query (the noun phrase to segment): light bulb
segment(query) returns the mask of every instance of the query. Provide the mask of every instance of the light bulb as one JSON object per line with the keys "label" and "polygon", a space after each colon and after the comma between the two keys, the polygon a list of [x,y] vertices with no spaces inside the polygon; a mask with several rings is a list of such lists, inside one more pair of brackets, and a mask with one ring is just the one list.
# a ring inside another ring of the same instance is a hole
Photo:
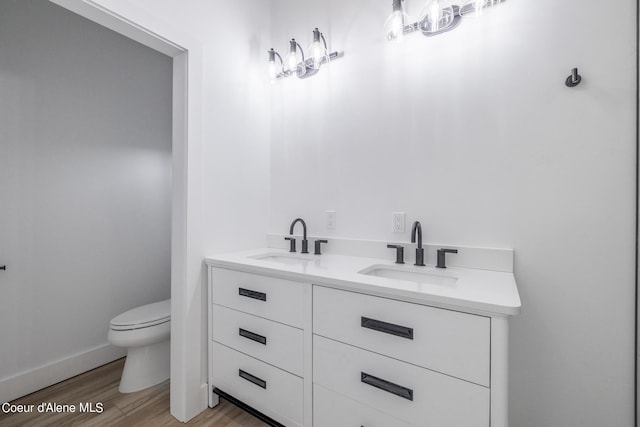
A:
{"label": "light bulb", "polygon": [[445,30],[453,25],[455,21],[455,15],[452,5],[444,6],[442,0],[428,0],[420,15],[419,28],[425,33],[436,33]]}
{"label": "light bulb", "polygon": [[287,56],[286,61],[286,70],[290,72],[295,72],[297,68],[298,63],[297,56],[296,54],[291,54]]}
{"label": "light bulb", "polygon": [[272,48],[268,51],[269,57],[267,65],[267,72],[271,83],[275,83],[281,71],[282,67],[279,68],[276,63],[276,55],[282,65],[282,60],[279,54]]}
{"label": "light bulb", "polygon": [[407,15],[404,12],[402,6],[402,0],[393,0],[393,11],[385,23],[384,29],[385,35],[388,40],[398,42],[402,41],[404,35],[405,25],[408,19]]}
{"label": "light bulb", "polygon": [[270,61],[268,65],[268,75],[271,82],[273,83],[275,82],[277,78],[278,72],[275,62]]}
{"label": "light bulb", "polygon": [[322,63],[325,56],[325,50],[323,46],[322,46],[320,42],[314,42],[310,49],[310,55],[313,63],[312,64],[313,68],[318,69]]}
{"label": "light bulb", "polygon": [[437,30],[439,27],[439,22],[442,17],[442,13],[439,1],[437,0],[431,3],[427,16],[427,18],[430,22],[433,27]]}
{"label": "light bulb", "polygon": [[298,50],[298,44],[294,38],[290,42],[290,51],[289,55],[285,58],[284,65],[285,71],[291,74],[295,74],[299,76],[304,75],[306,71],[306,67],[303,63],[303,58],[302,54]]}
{"label": "light bulb", "polygon": [[393,14],[392,20],[391,31],[390,35],[396,39],[400,39],[403,37],[404,29],[404,20],[401,12],[396,10]]}
{"label": "light bulb", "polygon": [[322,34],[316,27],[313,33],[313,41],[308,51],[311,59],[311,68],[318,70],[322,64],[329,61],[326,48],[326,43]]}

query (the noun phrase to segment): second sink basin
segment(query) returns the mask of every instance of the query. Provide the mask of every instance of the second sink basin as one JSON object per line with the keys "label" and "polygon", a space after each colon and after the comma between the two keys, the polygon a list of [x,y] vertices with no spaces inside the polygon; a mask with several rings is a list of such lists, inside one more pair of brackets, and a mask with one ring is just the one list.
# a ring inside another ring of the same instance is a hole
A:
{"label": "second sink basin", "polygon": [[440,273],[433,267],[418,267],[382,265],[373,265],[360,271],[359,274],[378,277],[423,284],[446,286],[451,286],[455,285],[458,279],[452,275],[447,275]]}

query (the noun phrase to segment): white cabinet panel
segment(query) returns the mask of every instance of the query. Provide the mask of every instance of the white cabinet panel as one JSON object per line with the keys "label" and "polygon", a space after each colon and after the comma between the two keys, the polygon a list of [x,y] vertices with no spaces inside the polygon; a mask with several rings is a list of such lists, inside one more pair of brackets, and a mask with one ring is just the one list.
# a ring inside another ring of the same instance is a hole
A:
{"label": "white cabinet panel", "polygon": [[211,286],[212,302],[221,305],[237,310],[300,328],[303,328],[304,293],[311,285],[302,283],[270,277],[217,268],[212,268]]}
{"label": "white cabinet panel", "polygon": [[411,363],[420,366],[486,386],[490,386],[490,318],[372,296],[318,286],[313,286],[313,305],[314,333]]}
{"label": "white cabinet panel", "polygon": [[303,376],[303,330],[271,321],[214,304],[212,308],[212,322],[211,327],[213,340],[299,376]]}
{"label": "white cabinet panel", "polygon": [[314,370],[313,377],[314,383],[340,393],[406,422],[421,426],[454,427],[488,427],[490,418],[490,392],[488,388],[425,369],[371,352],[318,336],[314,336]]}
{"label": "white cabinet panel", "polygon": [[220,344],[213,342],[212,366],[212,371],[210,375],[212,386],[220,389],[286,426],[303,426],[303,380],[298,377]]}
{"label": "white cabinet panel", "polygon": [[342,426],[365,427],[417,427],[417,426],[398,420],[371,407],[358,402],[338,393],[329,390],[316,384],[314,387],[314,427],[338,427]]}

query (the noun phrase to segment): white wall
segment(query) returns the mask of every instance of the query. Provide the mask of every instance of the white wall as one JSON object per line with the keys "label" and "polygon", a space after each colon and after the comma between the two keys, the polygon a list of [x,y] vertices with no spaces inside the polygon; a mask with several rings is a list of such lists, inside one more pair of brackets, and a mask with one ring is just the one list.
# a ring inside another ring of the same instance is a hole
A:
{"label": "white wall", "polygon": [[168,298],[170,287],[171,125],[171,59],[46,1],[1,0],[0,5],[0,169],[0,263],[9,265],[0,277],[0,349],[0,380],[107,345],[108,321],[117,314],[140,305]]}
{"label": "white wall", "polygon": [[[267,81],[263,77],[263,64],[270,32],[269,3],[258,0],[245,0],[222,3],[205,1],[178,2],[171,0],[101,0],[86,3],[69,0],[54,0],[71,9],[111,26],[155,47],[158,43],[147,38],[149,33],[185,49],[189,64],[189,111],[188,138],[184,195],[188,221],[186,225],[178,221],[173,226],[186,228],[185,253],[175,253],[186,260],[186,275],[172,278],[172,372],[171,413],[185,422],[206,406],[206,286],[202,256],[249,247],[264,246],[268,220],[264,213],[268,212],[270,116]],[[95,11],[104,11],[119,23]],[[194,264],[202,268],[194,274]]]}
{"label": "white wall", "polygon": [[[427,242],[455,245],[515,248],[516,275],[523,303],[522,314],[511,322],[511,425],[519,427],[631,425],[633,419],[635,91],[635,1],[625,0],[604,8],[601,2],[577,0],[506,1],[481,19],[467,19],[455,31],[429,39],[419,35],[409,36],[401,46],[383,42],[382,26],[390,11],[390,2],[359,0],[324,1],[272,0],[272,46],[285,55],[291,36],[307,48],[315,25],[324,31],[332,48],[345,51],[345,56],[310,79],[281,81],[272,88],[271,185],[270,232],[285,232],[294,217],[306,218],[311,234],[397,241],[398,236],[390,233],[391,212],[406,211],[408,222],[420,219]],[[569,90],[563,82],[576,65],[585,79],[579,87]],[[325,230],[323,211],[337,210],[337,230]],[[417,17],[422,1],[406,0],[411,16]]]}

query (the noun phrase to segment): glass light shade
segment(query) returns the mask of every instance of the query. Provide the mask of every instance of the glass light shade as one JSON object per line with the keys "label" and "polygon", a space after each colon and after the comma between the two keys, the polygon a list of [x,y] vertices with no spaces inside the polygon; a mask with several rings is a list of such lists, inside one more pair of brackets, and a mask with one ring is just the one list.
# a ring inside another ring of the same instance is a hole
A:
{"label": "glass light shade", "polygon": [[287,73],[299,75],[304,74],[306,70],[306,66],[303,64],[303,56],[301,52],[297,47],[297,42],[293,38],[290,43],[290,51],[284,61],[284,69]]}
{"label": "glass light shade", "polygon": [[317,27],[313,32],[313,41],[308,51],[310,62],[311,68],[318,70],[324,62],[329,62],[329,56],[326,49],[324,39]]}
{"label": "glass light shade", "polygon": [[404,29],[408,21],[409,23],[409,16],[401,9],[397,9],[399,10],[394,10],[385,23],[384,28],[384,33],[387,39],[391,41],[398,42],[402,42],[404,35]]}
{"label": "glass light shade", "polygon": [[465,0],[460,6],[460,15],[465,16],[478,16],[482,15],[484,10],[489,4],[489,3],[494,4],[500,1],[486,0]]}
{"label": "glass light shade", "polygon": [[309,49],[309,53],[311,61],[311,67],[315,69],[319,69],[322,63],[328,62],[328,56],[326,50],[321,42],[313,42]]}
{"label": "glass light shade", "polygon": [[269,61],[267,66],[267,70],[270,81],[274,84],[277,79],[277,77],[279,73],[279,71],[275,61]]}
{"label": "glass light shade", "polygon": [[[270,49],[268,52],[267,73],[271,83],[275,83],[278,77],[282,72],[282,61],[280,56],[274,49]],[[276,62],[276,56],[278,57],[279,63]]]}
{"label": "glass light shade", "polygon": [[454,23],[455,13],[452,6],[447,4],[441,0],[428,0],[420,15],[420,21],[419,26],[422,31],[426,33],[436,33],[447,29]]}

